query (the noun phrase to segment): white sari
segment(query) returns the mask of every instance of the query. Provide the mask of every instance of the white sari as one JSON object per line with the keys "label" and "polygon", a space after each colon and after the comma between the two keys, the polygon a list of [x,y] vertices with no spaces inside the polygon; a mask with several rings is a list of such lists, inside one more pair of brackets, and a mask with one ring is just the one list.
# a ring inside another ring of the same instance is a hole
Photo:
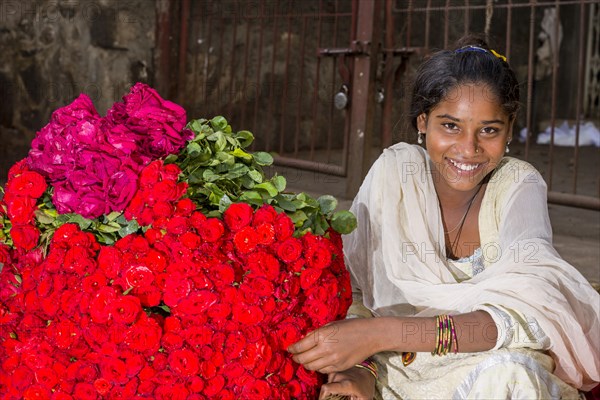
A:
{"label": "white sari", "polygon": [[[479,213],[480,244],[485,269],[471,278],[446,259],[445,242],[440,210],[427,153],[421,147],[400,143],[385,150],[367,175],[351,208],[358,219],[358,230],[344,237],[345,260],[353,278],[355,302],[348,315],[361,317],[390,315],[431,316],[442,313],[456,314],[482,309],[509,310],[513,321],[517,320],[519,327],[509,327],[511,340],[506,340],[505,326],[498,326],[501,340],[512,344],[499,343],[496,349],[487,352],[453,354],[436,358],[427,353],[418,353],[415,361],[407,367],[402,366],[399,353],[384,353],[376,355],[382,373],[378,386],[382,398],[505,398],[510,397],[565,398],[578,396],[576,389],[591,390],[600,380],[600,296],[576,269],[560,258],[552,246],[552,233],[547,209],[546,186],[540,174],[528,163],[512,158],[504,158],[494,172],[487,186]],[[526,327],[529,321],[542,330],[536,334]]]}

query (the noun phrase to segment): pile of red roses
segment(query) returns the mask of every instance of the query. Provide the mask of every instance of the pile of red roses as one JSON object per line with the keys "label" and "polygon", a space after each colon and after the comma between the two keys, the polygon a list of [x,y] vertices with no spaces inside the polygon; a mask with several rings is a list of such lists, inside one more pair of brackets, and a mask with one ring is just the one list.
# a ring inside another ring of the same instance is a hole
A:
{"label": "pile of red roses", "polygon": [[37,245],[40,235],[35,218],[40,198],[46,190],[46,179],[21,161],[11,169],[3,201],[0,205],[0,219],[9,223],[0,230],[9,230],[12,241],[0,242],[0,342],[0,398],[5,399],[268,399],[315,399],[323,377],[294,363],[285,349],[309,331],[344,316],[351,302],[350,278],[343,263],[341,235],[331,230],[323,237],[309,233],[297,238],[293,220],[266,204],[256,210],[244,202],[230,205],[221,218],[207,218],[186,195],[187,183],[181,180],[179,166],[156,160],[146,165],[137,175],[137,188],[123,212],[127,220],[137,220],[141,228],[110,246],[98,243],[96,236],[73,223],[64,223],[53,232],[47,249]]}

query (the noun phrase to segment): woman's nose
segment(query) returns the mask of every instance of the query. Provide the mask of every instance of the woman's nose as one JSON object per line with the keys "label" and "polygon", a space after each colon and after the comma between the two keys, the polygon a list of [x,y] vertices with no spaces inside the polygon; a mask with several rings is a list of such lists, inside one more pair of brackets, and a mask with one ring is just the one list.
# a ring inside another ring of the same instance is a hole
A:
{"label": "woman's nose", "polygon": [[479,145],[479,143],[476,135],[466,135],[462,143],[463,151],[466,155],[471,156],[475,155],[480,152]]}

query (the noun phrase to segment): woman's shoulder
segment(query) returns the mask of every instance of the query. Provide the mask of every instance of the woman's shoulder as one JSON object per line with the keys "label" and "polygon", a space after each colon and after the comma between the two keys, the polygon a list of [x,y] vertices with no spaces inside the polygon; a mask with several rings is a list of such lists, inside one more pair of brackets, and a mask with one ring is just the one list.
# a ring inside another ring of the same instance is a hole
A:
{"label": "woman's shoulder", "polygon": [[537,169],[532,165],[526,161],[511,157],[503,157],[495,169],[490,178],[490,183],[505,187],[514,185],[529,184],[539,184],[545,187],[545,181]]}

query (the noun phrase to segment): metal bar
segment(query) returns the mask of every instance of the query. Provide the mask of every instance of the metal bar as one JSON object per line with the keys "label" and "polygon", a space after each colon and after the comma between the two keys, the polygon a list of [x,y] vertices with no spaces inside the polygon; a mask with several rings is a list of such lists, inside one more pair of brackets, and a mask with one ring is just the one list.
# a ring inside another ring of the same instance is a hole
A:
{"label": "metal bar", "polygon": [[431,0],[427,0],[427,8],[425,12],[425,45],[424,43],[425,52],[428,52],[429,48],[430,36],[430,27],[431,23],[430,21],[430,17],[431,9],[430,11],[431,4]]}
{"label": "metal bar", "polygon": [[465,35],[469,32],[470,20],[470,16],[469,12],[471,9],[469,4],[469,0],[464,0],[465,2],[465,10],[463,18],[464,18],[464,29],[463,34]]}
{"label": "metal bar", "polygon": [[189,33],[190,5],[190,0],[182,0],[181,7],[181,20],[179,44],[179,58],[177,86],[178,102],[183,103],[186,97],[185,85],[186,79],[187,54],[188,47]]}
{"label": "metal bar", "polygon": [[167,0],[157,0],[156,5],[157,27],[156,31],[158,46],[156,58],[158,67],[156,74],[157,77],[156,88],[163,96],[168,98],[170,96],[168,82],[170,82],[170,35],[170,23],[171,3]]}
{"label": "metal bar", "polygon": [[[383,74],[384,88],[384,99],[382,113],[382,136],[381,140],[383,149],[389,147],[392,143],[392,134],[393,122],[392,124],[393,103],[395,100],[393,97],[394,73],[394,60],[390,50],[384,51],[385,65]],[[385,0],[385,45],[386,49],[393,49],[394,45],[394,27],[393,4],[393,0]]]}
{"label": "metal bar", "polygon": [[345,168],[342,166],[331,164],[324,163],[301,159],[289,157],[278,156],[274,156],[274,164],[308,170],[339,176],[345,176]]}
{"label": "metal bar", "polygon": [[530,141],[532,134],[532,120],[533,98],[533,74],[534,50],[535,14],[536,8],[532,4],[530,11],[529,41],[528,58],[527,93],[527,99],[526,122],[527,133],[525,149],[525,159],[527,160],[529,155]]}
{"label": "metal bar", "polygon": [[[271,78],[269,90],[269,98],[267,110],[267,115],[272,117],[273,113],[273,102],[275,95],[274,91],[275,83],[275,67],[277,55],[278,31],[278,19],[274,17],[273,24],[273,35],[272,40],[273,46],[273,50],[271,62]],[[271,139],[273,132],[269,131],[266,136],[266,141],[265,150],[270,152],[271,148]],[[279,6],[279,0],[277,0],[275,7],[276,9],[275,14],[277,14],[277,10]]]}
{"label": "metal bar", "polygon": [[[369,57],[358,57],[354,59],[353,74],[353,80],[351,88],[352,93],[351,97],[352,101],[350,128],[350,138],[348,152],[348,158],[354,162],[349,163],[346,193],[346,197],[353,198],[358,190],[370,164],[370,156],[373,119],[373,102],[371,101],[373,92],[373,84],[377,60],[373,55]],[[375,33],[375,28],[382,28],[376,22],[381,5],[381,1],[358,1],[356,41],[372,42],[374,37],[378,37]]]}
{"label": "metal bar", "polygon": [[243,99],[241,107],[242,107],[241,114],[241,125],[242,127],[246,126],[246,113],[248,100],[246,91],[247,89],[248,67],[249,61],[249,50],[251,41],[250,38],[250,33],[251,21],[255,18],[248,18],[246,24],[246,34],[244,54],[244,68],[242,86],[242,91]]}
{"label": "metal bar", "polygon": [[600,211],[600,198],[596,197],[573,194],[564,193],[558,192],[548,192],[548,202],[554,204],[570,206],[587,209],[593,210]]}
{"label": "metal bar", "polygon": [[408,12],[406,26],[407,26],[406,33],[406,47],[410,47],[411,45],[412,22],[412,21],[414,2],[414,0],[408,0]]}
{"label": "metal bar", "polygon": [[[260,15],[261,23],[259,23],[259,42],[257,59],[256,78],[256,95],[254,104],[253,127],[253,132],[257,132],[258,117],[259,101],[261,93],[261,85],[260,87],[261,77],[262,55],[263,50],[264,28],[266,24],[262,23],[262,18],[264,14],[264,2],[261,2],[261,10]],[[254,148],[254,146],[251,147]]]}
{"label": "metal bar", "polygon": [[577,194],[577,182],[579,162],[579,147],[580,129],[581,107],[583,92],[583,83],[585,79],[584,73],[585,63],[585,51],[586,43],[585,32],[586,26],[585,9],[586,5],[582,3],[580,4],[579,27],[579,55],[578,76],[578,80],[576,100],[575,142],[574,151],[574,161],[573,184],[573,193]]}
{"label": "metal bar", "polygon": [[[549,0],[545,1],[539,0],[533,0],[528,2],[501,4],[495,4],[494,8],[498,9],[509,8],[523,8],[533,6],[545,7],[554,6],[554,0]],[[466,10],[466,5],[459,5],[457,6],[451,6],[447,7],[445,6],[423,7],[413,8],[410,12],[423,12],[428,10],[435,11],[443,11],[447,9],[454,11]],[[561,0],[561,6],[585,4],[592,4],[597,3],[598,0]],[[469,5],[469,10],[478,10],[485,9],[486,5]],[[399,8],[394,8],[394,12],[399,13],[409,13],[408,7],[403,9]],[[398,2],[396,3],[407,4],[404,2]]]}
{"label": "metal bar", "polygon": [[[203,74],[204,79],[203,80],[203,87],[204,103],[207,104],[208,100],[208,85],[210,60],[210,56],[213,50],[212,43],[213,21],[214,18],[207,18],[208,22],[207,32],[208,31],[206,50],[207,49],[204,59]],[[212,3],[206,3],[208,7],[213,7]]]}
{"label": "metal bar", "polygon": [[[548,173],[547,180],[548,190],[552,189],[553,172],[554,144],[555,136],[556,114],[557,81],[558,69],[558,54],[556,46],[557,43],[552,43],[551,46],[553,53],[552,78],[551,89],[551,119],[550,124],[551,128],[548,161]],[[560,24],[560,11],[559,0],[556,0],[556,4],[555,6],[557,11],[556,16],[556,22],[554,28],[554,38],[558,39],[559,28]]]}
{"label": "metal bar", "polygon": [[[334,124],[331,123],[327,124],[327,134],[326,157],[326,162],[330,164],[331,158],[332,134],[333,125]],[[330,99],[334,98],[336,87],[335,89],[337,63],[339,62],[339,58],[337,56],[334,61],[334,68],[332,68],[331,75],[330,95]],[[333,47],[337,46],[338,20],[337,14],[334,18],[334,25],[333,29],[334,33],[333,42]],[[332,101],[329,101],[329,120],[333,122],[334,116],[334,105]],[[339,4],[339,0],[336,0],[335,5],[335,9],[337,13]]]}
{"label": "metal bar", "polygon": [[284,145],[285,131],[286,104],[288,100],[288,91],[289,69],[290,62],[291,44],[291,17],[288,17],[287,32],[287,45],[285,61],[285,68],[283,90],[282,94],[281,111],[280,125],[279,138],[279,153],[282,154],[284,153]]}
{"label": "metal bar", "polygon": [[[199,87],[198,78],[200,74],[198,72],[198,59],[197,55],[200,51],[202,40],[199,36],[198,32],[203,30],[205,26],[200,18],[198,18],[199,23],[192,24],[192,33],[191,37],[193,38],[191,46],[192,50],[192,67],[191,72],[192,80],[191,84],[194,91]],[[191,105],[191,113],[194,118],[197,118],[202,111],[199,107],[197,109],[198,103],[195,96],[191,99],[187,99],[188,107]],[[200,7],[196,7],[191,9],[191,17],[192,21],[196,21],[195,15]]]}
{"label": "metal bar", "polygon": [[446,0],[446,4],[444,10],[444,48],[448,48],[449,24],[449,18],[450,4],[450,0]]}
{"label": "metal bar", "polygon": [[[316,69],[315,84],[313,94],[313,106],[312,115],[314,116],[310,134],[309,143],[310,141],[309,157],[310,161],[314,159],[314,155],[315,139],[316,135],[315,133],[317,126],[315,119],[318,114],[319,98],[318,93],[320,82],[320,66],[321,58],[317,56]],[[322,18],[319,12],[318,24],[317,37],[317,48],[321,48],[322,32]],[[319,11],[322,11],[323,7],[323,0],[319,0]]]}
{"label": "metal bar", "polygon": [[[227,115],[231,118],[233,114],[233,102],[235,90],[235,57],[236,53],[237,31],[237,12],[233,12],[233,19],[232,23],[233,27],[232,40],[231,54],[230,71],[229,96],[228,107],[228,113]],[[236,6],[239,10],[239,0],[236,0]]]}
{"label": "metal bar", "polygon": [[508,3],[509,7],[507,8],[506,33],[506,38],[505,55],[507,58],[507,60],[511,60],[511,41],[512,19],[512,0],[508,0]]}
{"label": "metal bar", "polygon": [[303,18],[302,36],[302,41],[299,64],[300,64],[300,80],[298,97],[297,106],[296,125],[296,129],[294,137],[294,156],[297,157],[299,150],[299,142],[302,111],[302,105],[303,91],[305,79],[304,74],[305,57],[307,18]]}

